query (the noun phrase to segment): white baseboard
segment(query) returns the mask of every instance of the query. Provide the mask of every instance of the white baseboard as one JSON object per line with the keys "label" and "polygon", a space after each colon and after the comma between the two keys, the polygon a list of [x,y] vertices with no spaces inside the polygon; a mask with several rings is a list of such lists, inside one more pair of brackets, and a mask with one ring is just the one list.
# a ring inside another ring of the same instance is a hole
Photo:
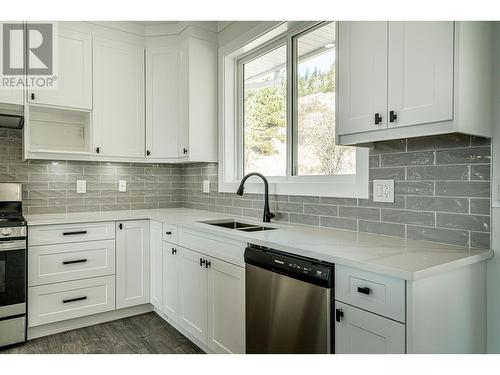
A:
{"label": "white baseboard", "polygon": [[[149,312],[154,310],[152,304],[146,304],[142,305],[136,306],[97,314],[63,321],[28,328],[28,340],[71,330],[81,328],[106,322],[124,318]],[[161,317],[165,319],[164,316]]]}

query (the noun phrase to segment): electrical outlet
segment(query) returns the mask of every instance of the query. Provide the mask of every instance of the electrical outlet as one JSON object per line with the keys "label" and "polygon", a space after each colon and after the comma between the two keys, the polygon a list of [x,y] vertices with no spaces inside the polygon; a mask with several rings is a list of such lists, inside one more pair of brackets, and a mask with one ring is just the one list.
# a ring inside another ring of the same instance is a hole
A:
{"label": "electrical outlet", "polygon": [[126,192],[126,180],[119,180],[118,187],[118,191],[121,192]]}
{"label": "electrical outlet", "polygon": [[373,202],[394,202],[394,180],[373,180]]}
{"label": "electrical outlet", "polygon": [[203,193],[210,193],[210,181],[208,180],[204,180],[203,183]]}
{"label": "electrical outlet", "polygon": [[86,180],[77,180],[77,194],[85,194],[86,192]]}

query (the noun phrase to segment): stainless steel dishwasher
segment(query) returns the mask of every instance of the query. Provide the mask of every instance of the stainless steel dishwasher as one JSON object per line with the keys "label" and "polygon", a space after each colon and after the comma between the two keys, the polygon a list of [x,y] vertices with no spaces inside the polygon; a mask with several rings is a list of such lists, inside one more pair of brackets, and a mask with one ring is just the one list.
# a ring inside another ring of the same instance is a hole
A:
{"label": "stainless steel dishwasher", "polygon": [[333,340],[334,340],[332,314],[334,303],[333,283],[334,277],[334,265],[316,260],[286,253],[250,244],[245,251],[246,275],[246,353],[332,353],[334,349]]}

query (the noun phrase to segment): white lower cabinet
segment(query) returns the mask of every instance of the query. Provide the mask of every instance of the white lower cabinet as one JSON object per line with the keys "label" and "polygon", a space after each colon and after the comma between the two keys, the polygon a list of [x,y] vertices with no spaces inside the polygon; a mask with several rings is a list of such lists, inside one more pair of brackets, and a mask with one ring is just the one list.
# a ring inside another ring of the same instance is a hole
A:
{"label": "white lower cabinet", "polygon": [[134,221],[124,221],[116,223],[116,308],[122,308],[150,303],[150,243],[149,220],[136,220]]}
{"label": "white lower cabinet", "polygon": [[28,290],[28,299],[29,303],[28,314],[28,326],[32,327],[44,324],[110,311],[115,309],[115,280],[114,276],[101,277],[30,287]]}
{"label": "white lower cabinet", "polygon": [[28,253],[28,286],[34,286],[101,276],[111,275],[115,273],[115,240],[104,240],[102,241],[96,241],[82,242],[70,244],[58,244],[38,246],[30,246]]}
{"label": "white lower cabinet", "polygon": [[163,264],[162,281],[162,297],[163,301],[162,306],[162,312],[172,321],[177,322],[179,315],[179,294],[178,290],[179,268],[178,270],[179,262],[179,254],[176,245],[163,241],[163,256],[162,260]]}
{"label": "white lower cabinet", "polygon": [[[225,262],[185,248],[176,246],[165,242],[163,255],[164,293],[164,313],[175,320],[177,316],[179,326],[216,353],[245,353],[245,268]],[[178,295],[175,288],[176,280],[178,284]],[[178,296],[178,312],[175,304]]]}
{"label": "white lower cabinet", "polygon": [[245,269],[226,262],[214,259],[210,259],[208,278],[208,346],[217,353],[245,353]]}
{"label": "white lower cabinet", "polygon": [[162,289],[163,285],[162,262],[163,254],[162,227],[162,223],[155,221],[150,221],[150,302],[156,309],[162,310]]}
{"label": "white lower cabinet", "polygon": [[405,325],[401,323],[380,316],[352,306],[335,301],[335,313],[336,317],[335,328],[335,354],[405,354]]}
{"label": "white lower cabinet", "polygon": [[179,274],[179,322],[180,326],[190,333],[190,334],[203,343],[207,343],[207,327],[208,323],[207,310],[207,269],[205,265],[206,260],[202,254],[180,247],[178,248],[179,254],[178,266]]}

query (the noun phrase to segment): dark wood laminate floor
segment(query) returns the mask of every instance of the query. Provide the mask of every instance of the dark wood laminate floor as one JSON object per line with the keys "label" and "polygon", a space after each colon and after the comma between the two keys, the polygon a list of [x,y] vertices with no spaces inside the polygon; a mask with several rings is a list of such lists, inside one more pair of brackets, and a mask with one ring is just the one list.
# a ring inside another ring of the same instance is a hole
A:
{"label": "dark wood laminate floor", "polygon": [[0,350],[0,354],[203,354],[202,350],[192,343],[174,328],[155,313],[144,314],[74,330],[35,339],[23,344],[11,347],[5,350]]}

